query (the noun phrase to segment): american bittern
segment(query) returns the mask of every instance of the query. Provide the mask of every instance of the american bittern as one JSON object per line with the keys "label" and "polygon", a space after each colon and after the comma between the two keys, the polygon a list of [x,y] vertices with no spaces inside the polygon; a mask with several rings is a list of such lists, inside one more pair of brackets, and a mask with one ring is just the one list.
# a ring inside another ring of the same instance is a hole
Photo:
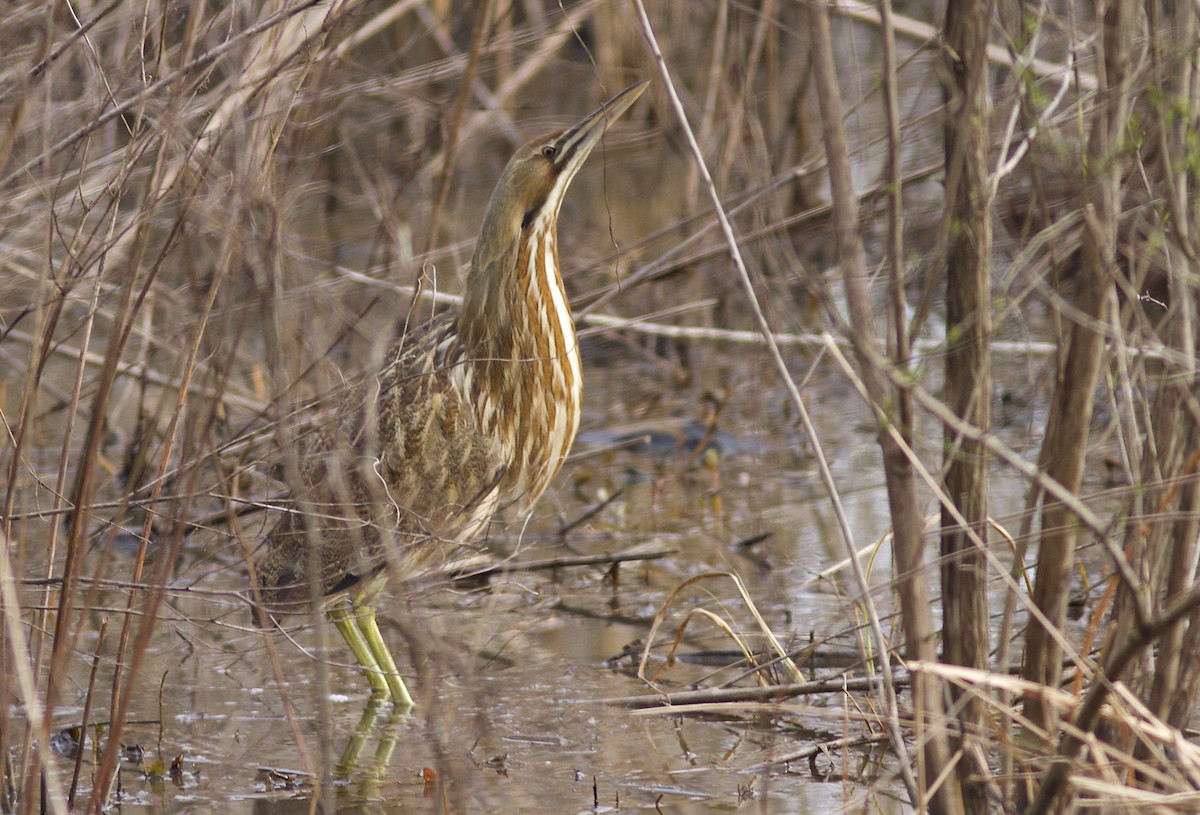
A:
{"label": "american bittern", "polygon": [[376,623],[374,603],[388,578],[409,578],[480,534],[498,507],[514,504],[526,514],[559,470],[576,434],[581,410],[582,379],[576,333],[558,265],[557,218],[568,185],[610,124],[636,101],[649,83],[643,82],[625,89],[570,129],[536,138],[520,148],[507,164],[488,204],[468,274],[461,309],[437,316],[418,336],[405,336],[390,350],[380,373],[351,391],[335,418],[306,452],[301,481],[294,493],[298,510],[285,514],[267,538],[255,566],[262,612],[281,613],[326,609],[362,667],[376,697],[390,696],[396,706],[410,707],[413,702]]}

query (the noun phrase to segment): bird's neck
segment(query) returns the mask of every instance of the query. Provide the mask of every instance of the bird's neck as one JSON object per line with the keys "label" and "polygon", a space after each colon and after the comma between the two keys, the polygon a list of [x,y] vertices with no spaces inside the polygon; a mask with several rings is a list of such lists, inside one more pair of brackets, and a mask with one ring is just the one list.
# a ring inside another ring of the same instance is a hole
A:
{"label": "bird's neck", "polygon": [[482,431],[497,439],[499,452],[514,480],[509,486],[521,497],[522,506],[531,505],[560,467],[577,431],[582,391],[582,378],[577,339],[567,297],[559,274],[554,220],[546,219],[529,224],[506,250],[489,256],[477,249],[459,317],[459,333],[466,359],[465,379],[475,390],[475,406]]}
{"label": "bird's neck", "polygon": [[544,216],[525,226],[507,230],[489,229],[486,222],[469,269],[463,303],[460,309],[458,332],[470,357],[478,361],[519,362],[547,356],[544,339],[548,336],[566,344],[557,350],[574,349],[575,333],[569,305],[558,267],[556,221]]}

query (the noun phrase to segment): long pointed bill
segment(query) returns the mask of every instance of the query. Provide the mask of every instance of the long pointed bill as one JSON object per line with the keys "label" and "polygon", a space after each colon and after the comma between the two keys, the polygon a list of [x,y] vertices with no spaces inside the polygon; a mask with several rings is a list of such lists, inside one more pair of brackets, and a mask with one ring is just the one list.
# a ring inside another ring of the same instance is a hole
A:
{"label": "long pointed bill", "polygon": [[610,125],[635,102],[650,84],[650,80],[644,80],[623,90],[564,133],[558,138],[556,144],[558,148],[555,163],[566,176],[568,181],[585,159]]}

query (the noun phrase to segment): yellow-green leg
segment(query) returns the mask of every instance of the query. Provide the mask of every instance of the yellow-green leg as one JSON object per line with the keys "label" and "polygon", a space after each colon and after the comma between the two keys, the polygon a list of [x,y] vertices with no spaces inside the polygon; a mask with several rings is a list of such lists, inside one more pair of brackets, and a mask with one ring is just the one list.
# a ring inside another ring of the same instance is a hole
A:
{"label": "yellow-green leg", "polygon": [[394,703],[397,707],[410,709],[414,706],[414,702],[399,672],[393,657],[378,627],[375,610],[372,606],[364,605],[358,609],[355,619],[361,634],[367,643],[389,689]]}
{"label": "yellow-green leg", "polygon": [[372,650],[356,622],[356,618],[362,610],[354,608],[348,600],[341,600],[328,611],[329,617],[353,653],[372,689],[372,696],[390,696],[390,689]]}
{"label": "yellow-green leg", "polygon": [[396,707],[410,709],[414,703],[399,673],[398,669],[377,625],[374,608],[367,604],[353,605],[349,599],[343,599],[329,610],[329,617],[343,637],[361,667],[372,689],[372,697],[390,697]]}

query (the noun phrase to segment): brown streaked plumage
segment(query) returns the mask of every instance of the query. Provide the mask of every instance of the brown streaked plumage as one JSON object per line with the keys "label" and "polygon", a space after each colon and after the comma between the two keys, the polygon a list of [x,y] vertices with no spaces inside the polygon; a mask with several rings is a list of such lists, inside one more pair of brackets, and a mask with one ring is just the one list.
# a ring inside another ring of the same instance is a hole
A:
{"label": "brown streaked plumage", "polygon": [[390,696],[398,707],[413,703],[377,627],[373,602],[388,577],[410,577],[479,535],[497,508],[514,502],[522,513],[529,511],[561,466],[579,426],[582,381],[575,329],[558,268],[557,217],[567,186],[609,125],[638,99],[648,82],[627,88],[569,130],[544,135],[522,146],[507,164],[487,206],[468,276],[461,309],[438,316],[419,336],[405,336],[390,351],[383,369],[348,395],[334,421],[306,452],[301,484],[295,489],[296,509],[283,517],[267,538],[255,566],[261,609],[274,614],[326,608],[365,671],[375,696]]}

